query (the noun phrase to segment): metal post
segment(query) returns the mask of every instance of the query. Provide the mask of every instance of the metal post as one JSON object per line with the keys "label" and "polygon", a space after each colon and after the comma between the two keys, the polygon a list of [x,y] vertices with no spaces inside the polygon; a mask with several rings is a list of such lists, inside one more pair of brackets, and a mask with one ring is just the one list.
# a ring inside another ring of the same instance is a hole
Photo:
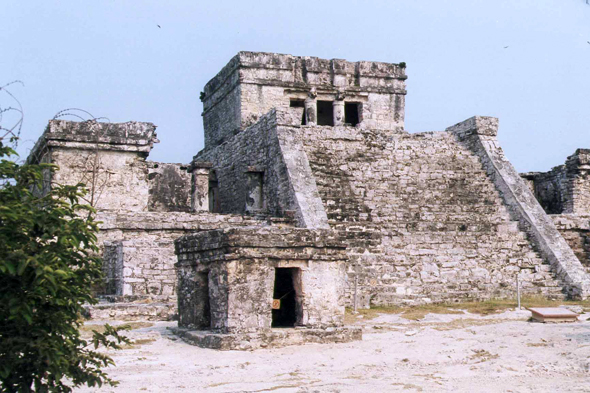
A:
{"label": "metal post", "polygon": [[357,303],[358,303],[357,291],[358,289],[358,273],[355,273],[354,290],[354,314],[358,313],[357,309],[358,307]]}
{"label": "metal post", "polygon": [[516,276],[517,298],[518,306],[518,310],[521,310],[521,298],[520,289],[520,285],[518,277],[518,273]]}

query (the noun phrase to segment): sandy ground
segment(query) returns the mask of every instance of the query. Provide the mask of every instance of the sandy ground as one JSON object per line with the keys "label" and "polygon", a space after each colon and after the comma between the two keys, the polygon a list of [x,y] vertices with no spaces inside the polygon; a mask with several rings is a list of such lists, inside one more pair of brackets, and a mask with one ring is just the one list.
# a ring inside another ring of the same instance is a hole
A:
{"label": "sandy ground", "polygon": [[372,320],[358,319],[356,323],[364,328],[363,341],[341,344],[316,344],[250,351],[216,351],[191,346],[178,339],[165,328],[175,323],[159,322],[150,327],[131,331],[130,336],[144,344],[111,353],[117,365],[109,369],[110,376],[120,381],[120,386],[77,390],[83,392],[353,392],[421,391],[426,392],[590,392],[590,314],[583,314],[578,323],[547,324],[527,322],[530,311],[508,311],[485,317],[471,314],[430,314],[420,321],[408,321],[395,314],[383,314]]}

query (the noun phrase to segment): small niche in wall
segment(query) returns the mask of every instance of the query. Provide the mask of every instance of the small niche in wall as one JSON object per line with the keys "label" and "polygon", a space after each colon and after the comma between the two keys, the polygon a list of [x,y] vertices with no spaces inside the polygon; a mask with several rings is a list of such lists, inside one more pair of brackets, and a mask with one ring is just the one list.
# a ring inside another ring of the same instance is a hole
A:
{"label": "small niche in wall", "polygon": [[218,191],[219,193],[219,188],[217,180],[209,180],[208,200],[209,204],[209,211],[213,213],[219,213],[220,211],[220,203],[219,196]]}
{"label": "small niche in wall", "polygon": [[209,289],[209,271],[204,272],[199,272],[195,274],[195,285],[194,289],[195,295],[195,319],[194,324],[196,328],[206,330],[211,328],[210,296]]}
{"label": "small niche in wall", "polygon": [[317,125],[332,126],[334,125],[333,116],[333,104],[332,106],[333,101],[317,101]]}
{"label": "small niche in wall", "polygon": [[264,190],[263,186],[264,176],[264,172],[260,171],[250,171],[246,173],[247,177],[247,186],[246,207],[246,211],[251,213],[255,213],[260,211],[264,209]]}
{"label": "small niche in wall", "polygon": [[290,101],[290,108],[302,108],[302,115],[300,123],[302,125],[306,125],[305,103],[306,102],[302,99],[297,99],[291,98]]}
{"label": "small niche in wall", "polygon": [[360,123],[361,103],[351,102],[345,102],[345,108],[344,106],[345,116],[345,123],[350,125],[355,126]]}

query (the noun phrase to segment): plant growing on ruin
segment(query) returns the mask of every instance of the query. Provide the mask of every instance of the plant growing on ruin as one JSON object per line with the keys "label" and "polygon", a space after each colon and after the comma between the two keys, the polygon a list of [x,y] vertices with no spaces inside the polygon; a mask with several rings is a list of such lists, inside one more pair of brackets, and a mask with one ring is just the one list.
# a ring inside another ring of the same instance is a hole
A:
{"label": "plant growing on ruin", "polygon": [[[93,218],[94,209],[90,206],[79,203],[86,191],[81,185],[54,187],[41,194],[44,171],[52,171],[58,169],[52,164],[21,165],[14,161],[15,151],[5,143],[15,146],[22,122],[22,110],[0,105],[0,122],[5,114],[20,114],[13,126],[1,127],[0,146],[0,391],[13,392],[47,391],[70,392],[74,386],[89,385],[115,384],[102,369],[114,363],[106,354],[95,351],[98,347],[119,348],[119,344],[130,340],[119,335],[119,329],[107,325],[103,333],[96,332],[89,342],[81,338],[79,330],[84,303],[96,303],[91,288],[101,280],[101,261],[97,254],[96,238],[97,224]],[[0,90],[6,92],[6,84]]]}
{"label": "plant growing on ruin", "polygon": [[[42,180],[42,170],[56,170],[52,164],[20,165],[9,159],[15,152],[0,141],[0,245],[0,349],[0,383],[3,391],[71,391],[71,386],[86,384],[91,386],[114,382],[100,369],[114,363],[109,357],[94,350],[100,345],[115,348],[127,339],[118,335],[117,329],[109,326],[104,334],[95,333],[91,342],[84,341],[79,334],[80,318],[84,303],[95,303],[91,289],[101,278],[101,262],[97,255],[96,237],[97,223],[93,220],[92,207],[78,203],[85,191],[79,186],[56,186],[42,197],[33,192]],[[114,336],[113,342],[108,336]]]}
{"label": "plant growing on ruin", "polygon": [[52,119],[55,120],[71,117],[77,120],[85,122],[96,136],[96,141],[93,148],[84,152],[74,158],[75,162],[69,162],[67,165],[73,168],[78,168],[78,173],[77,182],[83,184],[88,191],[81,199],[92,207],[96,207],[110,179],[110,173],[104,169],[104,158],[99,147],[101,138],[105,137],[109,132],[111,125],[109,122],[106,127],[101,127],[101,122],[108,119],[101,117],[96,117],[89,112],[78,108],[69,108],[58,112]]}

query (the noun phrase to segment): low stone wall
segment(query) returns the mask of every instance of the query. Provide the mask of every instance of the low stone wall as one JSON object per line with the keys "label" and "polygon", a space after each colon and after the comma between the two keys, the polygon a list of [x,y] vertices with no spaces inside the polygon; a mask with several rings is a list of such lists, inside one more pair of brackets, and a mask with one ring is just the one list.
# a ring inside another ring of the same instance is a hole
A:
{"label": "low stone wall", "polygon": [[[273,224],[273,222],[256,220],[252,218],[234,215],[223,215],[204,212],[196,214],[171,212],[116,213],[103,211],[98,213],[97,220],[101,221],[98,242],[104,249],[104,265],[106,280],[104,295],[142,296],[175,302],[177,281],[174,265],[177,261],[174,251],[174,240],[186,234],[221,228],[247,226],[263,226]],[[283,225],[275,220],[274,225]]]}

